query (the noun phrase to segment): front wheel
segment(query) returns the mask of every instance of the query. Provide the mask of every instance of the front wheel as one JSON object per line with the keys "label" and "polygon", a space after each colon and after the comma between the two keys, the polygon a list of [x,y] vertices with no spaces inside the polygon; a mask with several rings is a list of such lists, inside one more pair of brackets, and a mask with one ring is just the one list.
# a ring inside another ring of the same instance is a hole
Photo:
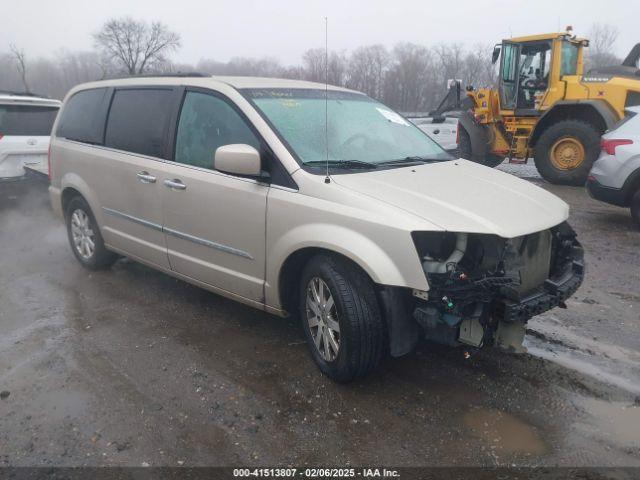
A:
{"label": "front wheel", "polygon": [[556,123],[547,128],[541,135],[536,144],[534,154],[535,165],[542,177],[550,183],[567,185],[582,186],[586,181],[589,172],[600,152],[600,133],[589,123],[577,120],[564,120]]}
{"label": "front wheel", "polygon": [[460,125],[459,130],[458,156],[461,158],[470,160],[492,168],[500,164],[504,161],[503,157],[490,153],[488,153],[481,157],[472,153],[472,145],[469,133]]}
{"label": "front wheel", "polygon": [[304,269],[301,279],[299,311],[305,336],[313,359],[322,372],[335,381],[344,383],[363,377],[377,366],[382,355],[385,335],[384,325],[372,283],[366,274],[347,262],[328,255],[318,255],[310,260]]}

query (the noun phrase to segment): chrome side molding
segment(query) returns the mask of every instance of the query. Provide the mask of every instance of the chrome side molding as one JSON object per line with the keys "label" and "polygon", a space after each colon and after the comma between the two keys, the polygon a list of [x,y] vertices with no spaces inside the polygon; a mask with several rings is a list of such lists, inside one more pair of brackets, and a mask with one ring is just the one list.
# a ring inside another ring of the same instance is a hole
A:
{"label": "chrome side molding", "polygon": [[186,240],[205,246],[231,254],[253,260],[253,257],[249,253],[227,245],[221,244],[188,234],[168,228],[163,228],[163,230],[166,234],[174,236],[174,237]]}
{"label": "chrome side molding", "polygon": [[145,226],[172,236],[227,253],[252,260],[255,258],[252,255],[245,251],[229,246],[215,242],[199,237],[175,230],[167,228],[155,223],[106,207],[101,207],[105,212],[110,215],[131,221],[138,224]]}
{"label": "chrome side molding", "polygon": [[116,217],[122,218],[133,222],[153,229],[159,231],[163,231],[162,225],[151,222],[128,214],[109,208],[103,206],[102,208],[106,213]]}

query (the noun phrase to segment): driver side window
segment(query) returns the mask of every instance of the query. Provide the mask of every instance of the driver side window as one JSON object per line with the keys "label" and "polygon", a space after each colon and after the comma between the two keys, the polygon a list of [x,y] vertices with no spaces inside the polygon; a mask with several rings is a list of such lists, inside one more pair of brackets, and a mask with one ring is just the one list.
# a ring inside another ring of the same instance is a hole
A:
{"label": "driver side window", "polygon": [[214,95],[199,92],[187,91],[181,110],[176,138],[175,161],[184,164],[213,169],[214,153],[218,147],[231,144],[248,144],[259,150],[260,146],[260,141],[249,127],[244,120],[228,102]]}

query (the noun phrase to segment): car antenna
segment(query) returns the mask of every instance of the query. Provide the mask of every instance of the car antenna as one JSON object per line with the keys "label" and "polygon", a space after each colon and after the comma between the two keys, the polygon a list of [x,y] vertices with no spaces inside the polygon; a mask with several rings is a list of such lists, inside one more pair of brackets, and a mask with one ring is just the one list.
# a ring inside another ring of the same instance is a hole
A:
{"label": "car antenna", "polygon": [[325,139],[326,161],[326,174],[324,182],[328,185],[330,183],[329,168],[329,153],[328,130],[328,21],[327,17],[324,17],[325,23]]}

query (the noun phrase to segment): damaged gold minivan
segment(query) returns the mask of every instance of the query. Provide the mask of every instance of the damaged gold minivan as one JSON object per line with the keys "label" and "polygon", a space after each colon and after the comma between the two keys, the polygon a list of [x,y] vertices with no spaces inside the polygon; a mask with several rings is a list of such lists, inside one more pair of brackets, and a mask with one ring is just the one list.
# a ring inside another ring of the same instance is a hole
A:
{"label": "damaged gold minivan", "polygon": [[275,79],[189,76],[121,79],[84,84],[69,91],[55,125],[50,150],[51,203],[65,221],[72,250],[79,262],[91,269],[106,268],[121,254],[198,286],[277,315],[299,316],[313,358],[321,371],[336,381],[348,382],[373,370],[386,350],[396,357],[410,352],[421,337],[453,346],[475,349],[493,345],[520,348],[528,318],[564,303],[581,284],[584,273],[582,249],[567,222],[568,206],[555,196],[517,177],[448,155],[422,131],[390,109],[359,92],[307,82]]}

